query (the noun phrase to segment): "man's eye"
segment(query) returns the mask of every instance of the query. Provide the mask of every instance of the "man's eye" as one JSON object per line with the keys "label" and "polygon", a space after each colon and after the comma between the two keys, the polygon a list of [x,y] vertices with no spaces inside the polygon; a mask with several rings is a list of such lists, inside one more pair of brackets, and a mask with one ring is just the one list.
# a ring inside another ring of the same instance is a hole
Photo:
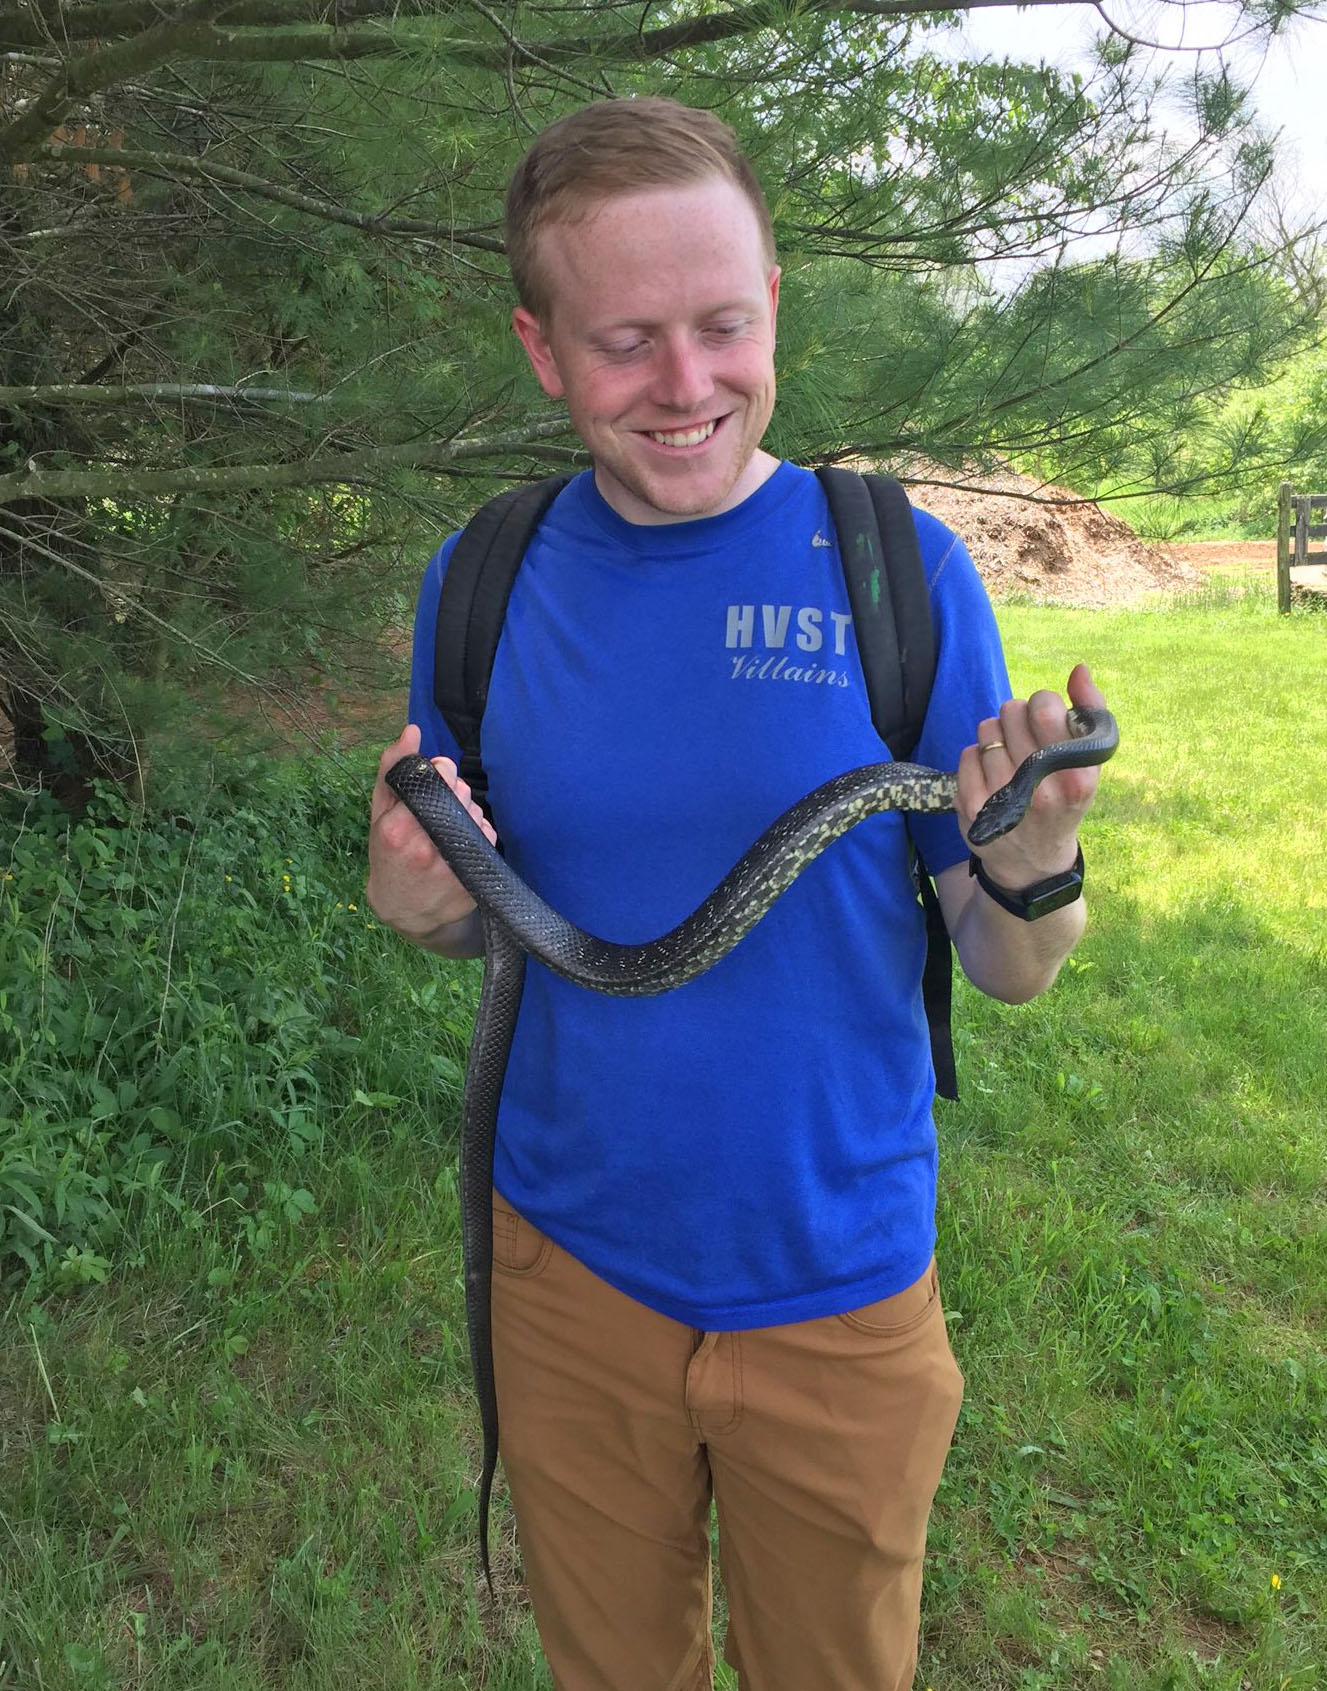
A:
{"label": "man's eye", "polygon": [[745,325],[740,322],[712,324],[707,331],[714,339],[723,340],[734,338],[741,332]]}
{"label": "man's eye", "polygon": [[622,342],[607,344],[602,349],[606,355],[612,358],[629,358],[642,350],[646,344],[642,339],[629,342]]}

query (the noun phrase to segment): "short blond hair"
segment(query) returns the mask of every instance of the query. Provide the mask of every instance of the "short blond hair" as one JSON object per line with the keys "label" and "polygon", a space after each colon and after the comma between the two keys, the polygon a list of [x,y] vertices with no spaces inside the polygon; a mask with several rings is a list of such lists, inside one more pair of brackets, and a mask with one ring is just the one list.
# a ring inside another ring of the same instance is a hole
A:
{"label": "short blond hair", "polygon": [[612,196],[653,187],[688,185],[718,176],[734,183],[745,195],[755,212],[770,266],[775,260],[773,225],[763,191],[733,129],[715,115],[661,96],[598,100],[553,123],[538,136],[516,169],[505,202],[505,232],[508,257],[519,301],[538,318],[546,320],[551,302],[537,252],[538,236],[548,223],[575,221]]}

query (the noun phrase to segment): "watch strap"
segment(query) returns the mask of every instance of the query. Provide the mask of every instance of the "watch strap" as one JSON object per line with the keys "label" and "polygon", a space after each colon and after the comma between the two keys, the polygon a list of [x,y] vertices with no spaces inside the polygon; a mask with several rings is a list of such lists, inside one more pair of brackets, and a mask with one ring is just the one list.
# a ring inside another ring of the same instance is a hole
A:
{"label": "watch strap", "polygon": [[969,871],[987,896],[1011,914],[1025,920],[1036,920],[1075,901],[1082,895],[1084,880],[1084,859],[1080,844],[1073,867],[1017,891],[1012,891],[998,886],[986,875],[981,860],[975,853],[970,854]]}

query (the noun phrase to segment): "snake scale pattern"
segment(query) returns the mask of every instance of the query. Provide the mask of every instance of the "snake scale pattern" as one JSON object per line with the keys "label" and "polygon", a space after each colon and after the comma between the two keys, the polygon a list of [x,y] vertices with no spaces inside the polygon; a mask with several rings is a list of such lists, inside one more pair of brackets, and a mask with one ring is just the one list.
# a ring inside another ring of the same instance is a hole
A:
{"label": "snake scale pattern", "polygon": [[[768,828],[692,915],[655,941],[637,945],[616,944],[587,934],[551,909],[507,865],[426,758],[417,755],[400,759],[387,773],[386,782],[410,810],[478,906],[483,926],[485,969],[465,1081],[460,1150],[460,1199],[467,1329],[483,1436],[483,1461],[478,1498],[480,1561],[492,1592],[488,1536],[489,1507],[498,1451],[498,1414],[491,1345],[492,1183],[498,1108],[522,992],[527,953],[563,977],[590,989],[621,995],[655,994],[679,987],[708,969],[737,944],[809,863],[858,821],[884,810],[939,813],[955,809],[957,775],[902,762],[876,763],[835,777],[798,801]],[[977,849],[1011,830],[1024,815],[1039,781],[1057,770],[1103,763],[1119,744],[1116,723],[1106,710],[1077,708],[1069,712],[1070,739],[1039,749],[1020,765],[1008,784],[990,796],[968,833]]]}

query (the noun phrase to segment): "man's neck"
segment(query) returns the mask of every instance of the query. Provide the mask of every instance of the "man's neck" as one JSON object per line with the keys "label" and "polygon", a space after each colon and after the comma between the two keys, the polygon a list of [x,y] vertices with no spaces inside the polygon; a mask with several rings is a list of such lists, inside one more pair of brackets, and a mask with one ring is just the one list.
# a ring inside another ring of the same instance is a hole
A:
{"label": "man's neck", "polygon": [[759,489],[779,467],[780,459],[761,449],[757,449],[723,500],[713,507],[698,511],[669,511],[653,505],[641,498],[610,474],[606,475],[595,465],[595,486],[605,501],[624,520],[637,526],[659,526],[699,520],[721,514],[741,504]]}

